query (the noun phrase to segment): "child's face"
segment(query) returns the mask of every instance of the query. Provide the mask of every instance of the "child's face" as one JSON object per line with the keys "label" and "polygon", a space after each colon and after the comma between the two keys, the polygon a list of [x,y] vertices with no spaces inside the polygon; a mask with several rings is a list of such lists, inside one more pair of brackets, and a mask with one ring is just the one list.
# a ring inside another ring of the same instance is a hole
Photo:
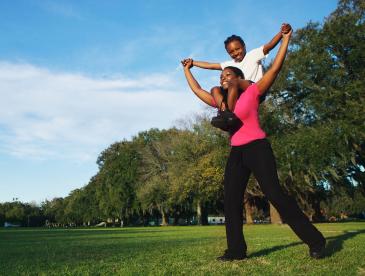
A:
{"label": "child's face", "polygon": [[226,49],[227,52],[235,62],[241,62],[245,56],[246,54],[246,50],[245,45],[242,45],[239,41],[235,40],[234,40],[227,44]]}

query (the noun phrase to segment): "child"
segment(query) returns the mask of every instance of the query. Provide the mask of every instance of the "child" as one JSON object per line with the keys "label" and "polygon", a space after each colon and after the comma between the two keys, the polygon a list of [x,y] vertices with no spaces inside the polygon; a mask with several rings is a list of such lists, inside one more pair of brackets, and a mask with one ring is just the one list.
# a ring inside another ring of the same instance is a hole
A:
{"label": "child", "polygon": [[[224,42],[226,51],[232,59],[228,61],[220,63],[213,63],[201,61],[193,61],[192,65],[198,67],[206,69],[221,70],[229,66],[237,67],[242,71],[246,80],[250,80],[256,82],[262,78],[263,72],[261,61],[278,43],[282,38],[282,33],[287,34],[291,29],[291,25],[283,22],[280,32],[277,33],[270,42],[258,48],[252,50],[247,53],[245,44],[241,37],[234,35],[227,38]],[[223,96],[220,90],[216,89],[211,91],[211,93],[217,106],[224,110],[228,108],[223,101]],[[235,103],[238,97],[238,93],[228,93],[227,102],[231,102],[233,103],[230,109],[232,112],[234,109]],[[183,65],[191,59],[186,59],[182,61]]]}

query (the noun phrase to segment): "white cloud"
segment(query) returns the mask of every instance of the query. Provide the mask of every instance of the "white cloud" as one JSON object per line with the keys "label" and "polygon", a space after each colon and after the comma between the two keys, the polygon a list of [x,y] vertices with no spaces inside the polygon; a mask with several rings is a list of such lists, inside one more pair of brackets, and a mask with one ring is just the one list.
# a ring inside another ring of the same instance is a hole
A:
{"label": "white cloud", "polygon": [[198,112],[202,106],[196,98],[189,90],[186,83],[182,81],[182,72],[174,71],[168,74],[156,74],[133,79],[122,76],[117,76],[107,79],[92,78],[81,74],[57,73],[28,64],[17,64],[0,61],[0,151],[23,158],[50,158],[94,161],[98,153],[110,144],[118,140],[127,139],[141,131],[153,127],[166,128],[171,127],[173,122],[192,112]]}

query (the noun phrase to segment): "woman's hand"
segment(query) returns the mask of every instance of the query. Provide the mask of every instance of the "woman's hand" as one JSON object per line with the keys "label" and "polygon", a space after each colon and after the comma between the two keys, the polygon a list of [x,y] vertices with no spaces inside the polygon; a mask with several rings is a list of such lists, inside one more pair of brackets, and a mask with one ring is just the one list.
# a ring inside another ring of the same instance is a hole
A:
{"label": "woman's hand", "polygon": [[281,27],[281,31],[282,35],[285,34],[289,33],[292,29],[291,25],[287,23],[283,23]]}
{"label": "woman's hand", "polygon": [[287,32],[282,32],[282,37],[288,39],[290,39],[291,36],[293,31],[291,27],[290,30]]}
{"label": "woman's hand", "polygon": [[185,68],[189,69],[193,67],[193,59],[189,58],[182,60],[181,62],[184,68]]}

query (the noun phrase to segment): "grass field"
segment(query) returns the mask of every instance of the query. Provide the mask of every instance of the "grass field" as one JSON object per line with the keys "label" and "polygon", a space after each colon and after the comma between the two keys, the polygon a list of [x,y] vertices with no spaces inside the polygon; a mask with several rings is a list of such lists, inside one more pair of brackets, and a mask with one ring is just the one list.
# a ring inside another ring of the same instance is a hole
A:
{"label": "grass field", "polygon": [[0,275],[143,275],[147,274],[158,275],[164,274],[213,275],[348,275],[365,275],[365,222],[347,223],[319,224],[317,226],[327,238],[328,245],[325,259],[315,260],[309,258],[307,248],[286,225],[259,225],[245,226],[245,235],[248,246],[249,258],[243,261],[225,262],[216,261],[216,257],[224,251],[226,242],[224,226],[192,226],[168,227],[81,229],[0,229]]}

